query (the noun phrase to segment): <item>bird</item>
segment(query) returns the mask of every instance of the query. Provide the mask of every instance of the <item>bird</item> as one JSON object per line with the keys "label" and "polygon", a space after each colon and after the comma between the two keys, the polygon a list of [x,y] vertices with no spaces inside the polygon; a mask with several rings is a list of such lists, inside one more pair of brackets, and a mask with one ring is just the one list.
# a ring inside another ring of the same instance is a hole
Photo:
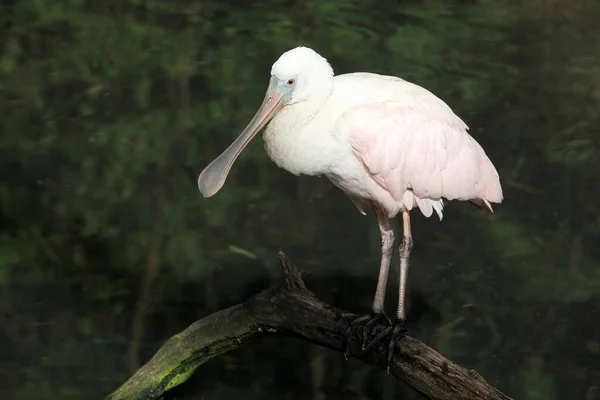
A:
{"label": "bird", "polygon": [[[468,127],[445,102],[423,87],[398,77],[366,72],[358,72],[335,75],[332,67],[325,58],[309,47],[299,46],[283,53],[272,66],[269,84],[261,106],[239,137],[201,172],[198,178],[198,189],[204,197],[210,197],[221,189],[235,161],[247,144],[264,128],[263,140],[267,154],[276,165],[295,175],[324,176],[349,197],[363,215],[372,210],[377,220],[381,239],[381,254],[378,279],[371,311],[363,315],[353,316],[345,333],[347,359],[352,337],[362,327],[362,352],[366,352],[387,337],[387,366],[389,371],[395,347],[400,338],[409,334],[406,318],[405,299],[410,256],[413,245],[410,212],[417,208],[427,219],[436,213],[441,222],[445,200],[469,201],[485,211],[494,212],[491,203],[501,204],[503,195],[498,172],[480,144],[468,132]],[[384,301],[396,236],[390,220],[402,214],[402,238],[400,242],[398,300],[394,322],[384,313]],[[378,333],[373,328],[381,323],[386,327]]]}

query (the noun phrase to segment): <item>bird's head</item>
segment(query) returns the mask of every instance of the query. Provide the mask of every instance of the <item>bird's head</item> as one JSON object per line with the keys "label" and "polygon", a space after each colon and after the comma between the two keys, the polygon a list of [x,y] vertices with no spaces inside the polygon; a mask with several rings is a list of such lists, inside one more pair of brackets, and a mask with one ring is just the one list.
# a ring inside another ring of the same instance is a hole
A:
{"label": "bird's head", "polygon": [[222,187],[229,172],[234,162],[252,138],[266,126],[284,107],[303,102],[317,99],[328,95],[332,88],[333,71],[327,60],[311,49],[306,47],[298,47],[284,53],[272,66],[270,83],[261,106],[248,125],[236,140],[217,158],[203,170],[198,179],[198,188],[205,198],[213,195]]}
{"label": "bird's head", "polygon": [[275,85],[282,94],[289,96],[285,105],[289,105],[304,101],[310,100],[319,95],[327,94],[331,89],[331,83],[333,75],[333,71],[327,60],[311,49],[306,47],[298,47],[284,53],[280,57],[273,65],[271,71],[271,81],[270,85]]}

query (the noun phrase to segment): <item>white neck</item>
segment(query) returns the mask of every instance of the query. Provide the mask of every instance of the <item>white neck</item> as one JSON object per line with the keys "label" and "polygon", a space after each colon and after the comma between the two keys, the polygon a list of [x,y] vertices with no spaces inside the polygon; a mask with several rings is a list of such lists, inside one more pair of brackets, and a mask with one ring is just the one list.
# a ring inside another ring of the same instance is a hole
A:
{"label": "white neck", "polygon": [[319,175],[324,173],[329,161],[331,151],[330,147],[335,145],[331,140],[327,127],[316,121],[324,116],[320,113],[327,105],[331,92],[326,90],[326,86],[321,86],[321,90],[311,94],[310,100],[301,101],[284,107],[273,119],[266,128],[264,135],[265,147],[271,159],[280,167],[296,175],[302,174],[307,175]]}
{"label": "white neck", "polygon": [[279,166],[294,174],[317,175],[324,173],[331,157],[334,144],[329,135],[327,124],[319,123],[312,123],[325,115],[319,113],[326,107],[334,89],[334,81],[333,70],[326,60],[314,53],[315,57],[310,59],[310,63],[303,66],[302,62],[292,63],[289,58],[282,57],[273,67],[273,72],[276,77],[280,70],[291,70],[298,67],[297,83],[289,103],[278,113],[268,125],[264,135],[266,149],[271,159]]}

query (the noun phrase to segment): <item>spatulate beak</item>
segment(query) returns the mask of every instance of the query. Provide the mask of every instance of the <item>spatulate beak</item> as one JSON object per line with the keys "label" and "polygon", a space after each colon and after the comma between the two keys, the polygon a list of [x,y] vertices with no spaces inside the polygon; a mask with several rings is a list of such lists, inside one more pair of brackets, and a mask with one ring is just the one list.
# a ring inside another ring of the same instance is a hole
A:
{"label": "spatulate beak", "polygon": [[232,166],[235,161],[247,145],[266,125],[289,100],[289,94],[281,90],[273,77],[262,104],[257,112],[245,129],[233,143],[218,157],[209,164],[200,174],[198,180],[198,186],[200,191],[204,197],[210,197],[221,189]]}

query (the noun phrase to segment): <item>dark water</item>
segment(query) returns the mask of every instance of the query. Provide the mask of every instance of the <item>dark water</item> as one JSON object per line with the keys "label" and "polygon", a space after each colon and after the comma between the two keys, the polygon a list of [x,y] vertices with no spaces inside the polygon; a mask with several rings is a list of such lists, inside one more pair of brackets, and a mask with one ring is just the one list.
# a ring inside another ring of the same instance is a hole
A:
{"label": "dark water", "polygon": [[[198,172],[230,143],[261,103],[271,65],[283,51],[300,44],[313,47],[329,60],[336,72],[368,71],[397,75],[424,86],[445,100],[467,123],[500,172],[506,200],[490,216],[462,202],[448,203],[443,223],[413,212],[414,246],[409,285],[412,330],[422,340],[458,363],[478,371],[491,383],[516,399],[600,399],[600,203],[600,40],[600,3],[594,0],[468,1],[324,1],[192,2],[188,1],[30,2],[5,2],[0,13],[0,366],[0,397],[15,399],[101,399],[118,386],[168,338],[202,316],[238,302],[274,283],[281,277],[274,251],[283,247],[305,272],[309,286],[320,298],[353,312],[368,311],[375,286],[379,257],[379,236],[373,216],[362,217],[344,195],[323,179],[296,177],[274,166],[257,139],[238,161],[222,192],[204,200],[195,186]],[[418,399],[419,395],[379,370],[293,339],[273,339],[249,346],[208,362],[185,384],[166,396],[171,399],[328,399]]]}

